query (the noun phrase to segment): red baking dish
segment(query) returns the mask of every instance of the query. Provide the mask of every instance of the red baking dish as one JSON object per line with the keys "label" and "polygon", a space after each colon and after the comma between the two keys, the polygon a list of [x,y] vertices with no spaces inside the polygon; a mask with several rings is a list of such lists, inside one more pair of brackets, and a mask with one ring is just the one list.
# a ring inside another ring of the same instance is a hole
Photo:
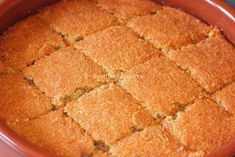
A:
{"label": "red baking dish", "polygon": [[[159,3],[182,9],[191,14],[201,19],[210,24],[218,26],[222,30],[229,41],[235,45],[235,10],[229,6],[221,0],[196,0],[192,1],[186,0],[155,0]],[[0,34],[4,32],[7,28],[15,23],[19,20],[34,12],[38,9],[45,6],[50,4],[58,0],[29,0],[31,1],[23,0],[0,0]],[[8,128],[1,120],[0,123],[0,140],[10,147],[11,147],[13,151],[24,156],[37,157],[53,157],[54,155],[33,145],[29,143],[20,137],[15,133]],[[227,144],[223,146],[212,154],[208,155],[208,157],[235,157],[235,139]],[[1,147],[0,152],[2,152]]]}

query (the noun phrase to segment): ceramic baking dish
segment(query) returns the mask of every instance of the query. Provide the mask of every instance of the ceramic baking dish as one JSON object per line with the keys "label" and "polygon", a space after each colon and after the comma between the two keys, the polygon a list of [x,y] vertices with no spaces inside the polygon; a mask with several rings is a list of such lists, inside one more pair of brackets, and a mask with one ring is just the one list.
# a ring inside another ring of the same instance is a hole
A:
{"label": "ceramic baking dish", "polygon": [[[155,0],[159,3],[182,9],[189,13],[194,15],[208,23],[214,25],[218,26],[222,30],[229,41],[235,45],[235,10],[229,6],[221,0],[195,0],[191,1],[187,0]],[[57,0],[29,0],[31,1],[23,0],[0,0],[0,34],[4,32],[8,27],[15,23],[19,20],[34,12],[38,9],[42,7],[51,4]],[[12,150],[19,153],[23,156],[38,157],[54,157],[54,155],[50,154],[46,151],[39,148],[29,143],[17,135],[12,131],[0,121],[0,140],[4,141],[8,145],[12,148]],[[235,139],[208,156],[209,157],[235,157]],[[0,150],[1,153],[1,147]]]}

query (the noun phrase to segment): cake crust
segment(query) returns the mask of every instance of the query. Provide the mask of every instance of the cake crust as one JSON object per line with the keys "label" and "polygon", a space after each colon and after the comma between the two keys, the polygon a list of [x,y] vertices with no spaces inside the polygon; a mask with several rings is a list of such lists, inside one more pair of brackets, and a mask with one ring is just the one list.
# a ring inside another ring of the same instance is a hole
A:
{"label": "cake crust", "polygon": [[[141,111],[138,116],[145,118],[145,112],[135,101],[130,95],[119,87],[113,84],[112,84],[108,86],[103,86],[98,89],[96,89],[89,93],[85,94],[81,97],[74,104],[74,102],[67,104],[66,108],[66,112],[77,122],[86,130],[90,133],[95,140],[100,140],[109,145],[114,143],[119,139],[126,136],[130,135],[133,128],[143,128],[143,122],[139,124],[135,113]],[[153,118],[149,118],[145,120],[144,124],[149,125],[153,124],[154,122]]]}
{"label": "cake crust", "polygon": [[91,0],[63,0],[56,4],[48,7],[40,12],[39,17],[46,21],[58,32],[62,34],[66,37],[72,42],[80,39],[80,38],[113,25],[117,25],[117,19],[113,16],[109,14],[104,10],[100,9],[97,7],[95,2]]}
{"label": "cake crust", "polygon": [[202,96],[203,94],[202,88],[182,71],[171,61],[165,57],[161,56],[162,57],[156,57],[140,65],[133,68],[129,71],[125,73],[123,78],[120,82],[120,85],[133,95],[136,99],[143,103],[150,112],[156,117],[162,117],[176,113],[179,109],[180,105],[186,106],[187,104],[192,102],[195,99]]}
{"label": "cake crust", "polygon": [[137,17],[131,20],[128,24],[129,28],[130,27],[141,36],[153,43],[156,47],[161,48],[164,50],[173,49],[177,49],[183,46],[185,46],[191,43],[196,43],[201,40],[206,38],[207,34],[209,33],[210,29],[206,24],[195,18],[179,10],[167,7],[165,7],[161,10],[157,11],[157,13],[153,15],[149,15],[141,17]]}
{"label": "cake crust", "polygon": [[59,34],[52,30],[52,29],[47,23],[36,16],[31,16],[25,20],[18,23],[12,27],[1,37],[0,42],[0,52],[2,53],[4,61],[11,66],[16,69],[21,69],[26,67],[32,64],[37,60],[53,52],[57,49],[64,46],[63,40]]}
{"label": "cake crust", "polygon": [[8,73],[2,76],[0,76],[0,88],[1,86],[0,95],[1,99],[0,100],[0,106],[1,110],[0,114],[0,118],[7,121],[13,121],[33,118],[45,113],[49,112],[51,110],[52,106],[50,99],[44,95],[34,87],[32,86],[26,81],[21,73],[16,72],[14,73]]}
{"label": "cake crust", "polygon": [[132,67],[142,63],[150,59],[155,56],[160,55],[160,52],[150,43],[139,38],[138,35],[131,30],[125,27],[121,26],[113,26],[101,31],[91,35],[87,37],[82,41],[77,43],[75,47],[89,57],[95,62],[106,69],[106,70],[112,74],[122,71],[126,71]]}
{"label": "cake crust", "polygon": [[207,153],[214,151],[224,144],[235,138],[235,124],[234,117],[214,103],[211,99],[198,99],[193,105],[188,107],[186,111],[178,114],[176,119],[171,121],[166,121],[165,127],[166,125],[172,133],[172,134],[176,136],[180,142],[184,144],[184,146],[191,148],[193,150],[202,150]]}
{"label": "cake crust", "polygon": [[216,93],[213,94],[213,97],[217,103],[221,105],[225,110],[233,114],[235,114],[235,82],[227,86],[221,90],[216,92]]}
{"label": "cake crust", "polygon": [[168,157],[172,156],[179,157],[186,157],[201,156],[204,154],[201,152],[193,152],[187,151],[187,149],[183,146],[168,132],[163,128],[157,126],[153,126],[153,127],[146,128],[146,129],[140,132],[135,133],[128,137],[123,139],[113,146],[111,151],[113,152],[114,156],[121,157],[132,157],[136,156],[141,157],[139,156],[152,157]]}
{"label": "cake crust", "polygon": [[26,121],[21,121],[8,124],[11,128],[31,142],[43,148],[45,148],[58,155],[67,157],[84,156],[91,154],[95,149],[93,145],[92,139],[82,131],[80,127],[69,118],[64,116],[62,110],[54,111],[48,114],[44,115],[32,120]]}
{"label": "cake crust", "polygon": [[97,65],[84,55],[80,52],[76,50],[72,47],[67,47],[62,49],[61,49],[54,53],[40,60],[33,65],[27,68],[23,71],[26,77],[33,80],[38,88],[54,99],[60,99],[73,94],[80,90],[82,95],[83,91],[89,90],[101,84],[104,79],[103,78],[99,79],[98,75],[106,75],[102,68]]}
{"label": "cake crust", "polygon": [[160,9],[161,7],[161,6],[151,0],[142,1],[140,0],[101,0],[97,0],[99,6],[106,10],[110,13],[120,18],[125,19],[137,16],[144,16],[144,15],[156,13],[156,11]]}
{"label": "cake crust", "polygon": [[190,73],[195,79],[198,82],[209,92],[211,93],[221,88],[225,85],[235,80],[235,49],[222,35],[218,30],[214,30],[216,31],[207,39],[195,45],[190,45],[179,50],[175,51],[170,51],[168,56],[177,62],[176,63],[184,69],[190,72]]}

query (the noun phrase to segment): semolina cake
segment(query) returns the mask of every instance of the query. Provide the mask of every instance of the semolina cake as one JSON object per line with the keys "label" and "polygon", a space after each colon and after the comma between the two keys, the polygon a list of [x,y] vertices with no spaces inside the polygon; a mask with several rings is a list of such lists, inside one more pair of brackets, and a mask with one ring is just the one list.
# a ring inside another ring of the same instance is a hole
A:
{"label": "semolina cake", "polygon": [[156,126],[151,126],[142,131],[138,132],[135,133],[128,137],[124,138],[116,143],[111,149],[111,152],[115,155],[113,156],[122,157],[127,157],[132,156],[130,157],[149,156],[147,157],[154,156],[165,156],[186,157],[193,157],[202,156],[204,152],[200,151],[195,152],[188,150],[167,131],[163,128]]}
{"label": "semolina cake", "polygon": [[211,36],[204,40],[194,45],[189,45],[179,50],[174,50],[169,52],[168,55],[171,58],[181,67],[189,72],[195,80],[203,86],[207,91],[211,93],[221,88],[226,84],[232,82],[235,78],[235,50],[233,46],[227,42],[225,42],[225,39],[219,31],[214,31]]}
{"label": "semolina cake", "polygon": [[229,141],[229,139],[234,138],[235,130],[235,124],[234,117],[227,112],[222,108],[221,108],[211,100],[207,98],[203,99],[199,99],[196,101],[183,112],[178,112],[176,119],[171,120],[169,119],[166,120],[165,125],[180,142],[189,148],[193,150],[201,150],[207,153],[212,151],[216,149],[220,145],[222,145]]}
{"label": "semolina cake", "polygon": [[72,41],[80,40],[84,36],[90,34],[108,27],[114,25],[118,25],[117,20],[116,18],[104,10],[99,8],[96,4],[96,2],[91,0],[73,0],[65,1],[63,0],[58,3],[52,6],[50,6],[41,11],[38,16],[49,23],[54,30],[66,37],[69,41],[74,42]]}
{"label": "semolina cake", "polygon": [[0,76],[0,87],[1,85],[0,95],[1,99],[0,100],[0,106],[1,110],[0,114],[0,118],[7,121],[13,121],[27,119],[31,119],[38,116],[39,115],[44,114],[50,111],[52,108],[51,100],[40,91],[34,87],[29,84],[22,74],[23,73],[15,72],[11,72]]}
{"label": "semolina cake", "polygon": [[201,40],[206,38],[211,28],[205,24],[198,19],[176,9],[171,8],[167,7],[162,8],[164,9],[159,10],[156,14],[143,16],[134,18],[127,22],[127,26],[130,27],[141,36],[153,43],[156,47],[164,50],[171,49],[177,49],[188,44],[192,43],[196,43]]}
{"label": "semolina cake", "polygon": [[139,38],[138,35],[131,30],[125,27],[121,26],[114,26],[98,32],[86,37],[83,41],[76,43],[75,47],[90,58],[99,65],[105,68],[109,73],[114,74],[120,72],[126,71],[132,67],[142,63],[160,54],[160,52],[154,48],[152,44]]}
{"label": "semolina cake", "polygon": [[21,21],[12,27],[1,37],[0,41],[0,52],[4,52],[4,62],[14,68],[19,70],[28,66],[32,64],[37,60],[41,58],[46,55],[48,55],[58,49],[64,46],[63,40],[60,35],[55,32],[49,25],[49,24],[44,21],[37,16],[33,16]]}
{"label": "semolina cake", "polygon": [[88,135],[69,117],[65,117],[62,110],[57,110],[41,116],[34,119],[10,123],[9,126],[14,130],[31,142],[36,144],[44,148],[50,149],[53,153],[54,152],[60,156],[70,157],[71,156],[84,156],[90,154],[95,148],[92,141],[91,137]]}
{"label": "semolina cake", "polygon": [[[131,134],[132,129],[136,128],[136,129],[145,127],[154,123],[153,117],[147,118],[143,117],[147,115],[144,110],[141,106],[137,104],[130,94],[123,90],[119,87],[111,83],[108,87],[102,86],[98,89],[96,89],[90,92],[85,94],[78,99],[77,102],[68,103],[66,108],[66,112],[77,122],[90,134],[94,137],[95,140],[99,140],[103,141],[107,144],[112,144],[119,139],[128,135]],[[145,118],[145,122],[140,122],[141,118]],[[142,112],[139,111],[143,110]]]}
{"label": "semolina cake", "polygon": [[159,5],[156,3],[150,0],[144,0],[146,1],[140,0],[97,0],[99,6],[106,10],[110,13],[113,14],[119,18],[123,19],[123,18],[125,19],[137,16],[142,16],[150,14],[157,13],[155,12],[161,8],[161,5]]}
{"label": "semolina cake", "polygon": [[200,157],[204,157],[235,139],[235,47],[228,41],[219,28],[205,23],[199,19],[178,9],[156,3],[152,0],[61,0],[40,10],[35,14],[17,23],[4,32],[0,37],[0,120],[17,134],[35,146],[59,157]]}
{"label": "semolina cake", "polygon": [[[48,96],[53,98],[55,102],[55,105],[60,105],[59,101],[63,101],[67,96],[71,96],[73,93],[78,94],[95,87],[102,83],[102,78],[99,81],[99,77],[96,78],[95,75],[100,75],[105,74],[104,70],[100,67],[79,51],[74,49],[73,47],[65,47],[67,48],[62,48],[49,56],[46,56],[42,59],[37,62],[33,65],[24,69],[23,72],[26,77],[34,82],[37,87],[41,90]],[[104,77],[103,81],[105,81]]]}
{"label": "semolina cake", "polygon": [[[120,81],[120,85],[124,88],[130,93],[148,109],[156,119],[158,116],[163,117],[168,115],[176,113],[180,108],[187,105],[197,98],[202,97],[204,94],[203,89],[191,78],[183,71],[178,68],[175,63],[168,59],[162,56],[163,57],[156,57],[152,59],[145,62],[145,63],[135,67],[130,70],[126,73],[124,75]],[[125,75],[129,76],[131,77],[125,77]]]}
{"label": "semolina cake", "polygon": [[235,91],[235,83],[232,83],[230,84],[222,89],[223,90],[220,90],[213,94],[213,97],[217,103],[223,107],[224,107],[225,110],[233,114],[235,113],[235,93],[234,95]]}

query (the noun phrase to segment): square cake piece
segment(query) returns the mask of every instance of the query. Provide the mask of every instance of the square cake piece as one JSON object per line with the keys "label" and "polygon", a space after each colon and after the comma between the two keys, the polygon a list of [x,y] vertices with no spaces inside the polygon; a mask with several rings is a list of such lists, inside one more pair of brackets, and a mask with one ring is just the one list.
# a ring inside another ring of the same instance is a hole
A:
{"label": "square cake piece", "polygon": [[104,9],[108,11],[110,13],[120,18],[125,19],[137,16],[142,16],[144,15],[156,13],[157,10],[161,8],[161,6],[155,2],[151,0],[144,0],[146,1],[140,0],[97,0],[99,6]]}
{"label": "square cake piece", "polygon": [[175,120],[170,120],[166,121],[165,126],[168,127],[172,134],[174,134],[181,143],[185,146],[193,150],[201,150],[207,153],[214,151],[231,140],[235,138],[235,117],[230,116],[230,114],[216,104],[210,99],[198,99],[195,103],[188,107],[185,112],[178,113]]}
{"label": "square cake piece", "polygon": [[170,156],[179,157],[201,157],[203,156],[203,152],[199,151],[195,152],[190,152],[174,138],[167,130],[162,128],[158,126],[151,126],[153,127],[149,127],[142,131],[134,133],[132,135],[122,139],[112,146],[110,152],[113,156],[118,157],[172,157]]}
{"label": "square cake piece", "polygon": [[221,105],[221,106],[225,108],[225,110],[233,114],[235,114],[235,82],[232,83],[221,90],[216,92],[216,93],[213,94],[213,97],[217,103]]}
{"label": "square cake piece", "polygon": [[53,28],[58,32],[69,38],[69,40],[80,40],[84,36],[97,31],[103,29],[112,25],[117,25],[118,23],[116,18],[112,15],[96,6],[95,2],[91,0],[63,0],[56,4],[48,7],[42,11],[39,15],[40,17],[49,23],[50,23]]}
{"label": "square cake piece", "polygon": [[12,121],[26,119],[30,119],[36,117],[40,115],[48,112],[51,110],[52,106],[50,99],[34,87],[29,84],[24,78],[21,73],[5,73],[4,75],[0,76],[0,88],[1,86],[0,95],[0,106],[1,110],[0,114],[0,118],[6,121]]}
{"label": "square cake piece", "polygon": [[95,62],[106,69],[107,71],[112,73],[126,71],[132,67],[144,62],[152,57],[160,54],[160,52],[155,49],[153,45],[139,38],[137,34],[125,27],[121,26],[114,26],[98,32],[87,37],[83,41],[76,43],[75,47],[89,57]]}
{"label": "square cake piece", "polygon": [[223,87],[223,85],[235,80],[235,48],[224,38],[222,34],[215,31],[215,33],[205,40],[200,42],[195,45],[191,45],[184,47],[180,50],[174,51],[170,51],[168,55],[171,58],[176,61],[178,65],[184,69],[188,70],[198,83],[200,83],[203,87],[205,89],[209,92],[213,92]]}
{"label": "square cake piece", "polygon": [[157,13],[153,15],[149,15],[141,17],[137,17],[131,20],[128,24],[133,30],[154,44],[158,48],[165,50],[172,49],[177,49],[183,46],[185,46],[191,43],[196,43],[201,40],[205,38],[210,30],[210,27],[198,19],[197,19],[190,15],[176,9],[165,7],[161,10],[157,11]]}
{"label": "square cake piece", "polygon": [[114,143],[119,139],[128,135],[132,132],[133,129],[141,129],[146,126],[150,125],[155,122],[152,116],[146,111],[137,104],[130,95],[119,87],[113,84],[105,85],[88,93],[85,94],[81,97],[75,102],[68,103],[66,107],[66,111],[74,120],[80,124],[82,128],[86,130],[94,139],[98,141],[100,140],[109,145]]}
{"label": "square cake piece", "polygon": [[4,34],[0,40],[0,51],[4,57],[4,61],[11,65],[12,67],[17,69],[21,69],[31,64],[40,58],[53,52],[57,49],[64,46],[63,40],[60,35],[51,29],[47,23],[36,16],[32,16],[23,21],[18,23],[12,27]]}
{"label": "square cake piece", "polygon": [[50,55],[38,61],[33,65],[24,69],[24,73],[27,78],[33,80],[36,86],[38,86],[40,90],[44,92],[49,96],[53,98],[55,105],[61,105],[59,100],[64,100],[65,98],[74,94],[78,96],[91,89],[103,83],[102,81],[106,80],[97,76],[105,74],[103,70],[97,65],[84,55],[78,51],[71,47],[67,47],[61,49]]}
{"label": "square cake piece", "polygon": [[161,56],[162,57],[157,57],[150,60],[140,65],[133,68],[122,76],[122,80],[118,83],[124,88],[135,97],[138,101],[142,102],[151,113],[156,117],[162,117],[173,114],[179,110],[182,107],[190,103],[195,99],[203,95],[203,91],[196,82],[195,82],[183,71],[179,69],[175,63],[165,57]]}
{"label": "square cake piece", "polygon": [[27,121],[20,121],[13,123],[8,123],[9,127],[25,138],[29,141],[53,153],[55,153],[59,156],[68,157],[72,157],[79,156],[84,157],[89,155],[95,150],[92,139],[80,128],[78,124],[74,123],[71,118],[64,116],[62,110],[57,110],[41,116],[35,119]]}

